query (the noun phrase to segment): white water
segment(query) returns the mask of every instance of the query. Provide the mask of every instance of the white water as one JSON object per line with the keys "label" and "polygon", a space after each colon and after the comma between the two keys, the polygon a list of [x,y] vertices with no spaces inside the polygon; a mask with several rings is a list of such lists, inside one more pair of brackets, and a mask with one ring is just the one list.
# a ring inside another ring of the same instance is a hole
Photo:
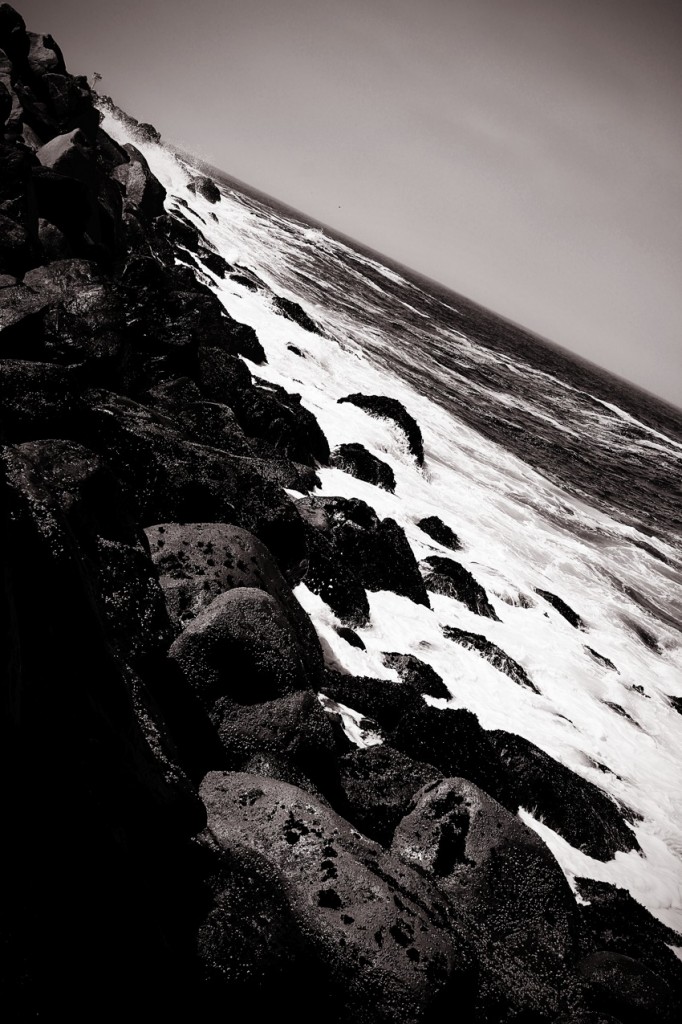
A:
{"label": "white water", "polygon": [[[415,526],[423,516],[438,514],[460,536],[465,548],[455,556],[486,589],[501,622],[473,615],[458,601],[432,594],[430,610],[388,592],[369,594],[372,621],[360,633],[367,650],[351,647],[335,633],[336,618],[324,602],[301,585],[295,593],[315,624],[330,662],[358,675],[398,678],[382,665],[382,651],[410,652],[434,667],[451,691],[450,706],[472,709],[484,728],[504,729],[523,736],[642,816],[635,830],[643,853],[618,854],[608,865],[591,859],[573,848],[525,810],[521,817],[545,839],[569,878],[582,874],[623,886],[664,923],[682,931],[682,717],[668,704],[667,695],[682,696],[681,633],[671,622],[654,619],[616,585],[618,579],[658,607],[682,608],[678,574],[632,544],[637,532],[561,491],[529,466],[363,355],[363,331],[390,350],[391,340],[377,321],[368,328],[348,314],[333,314],[327,307],[302,302],[329,335],[328,340],[309,333],[275,312],[267,296],[206,273],[206,278],[232,317],[255,328],[269,360],[253,374],[301,394],[304,406],[314,412],[331,445],[359,441],[393,468],[398,486],[392,495],[333,468],[320,470],[321,494],[359,497],[403,526],[417,558],[448,553]],[[167,208],[178,209],[177,197],[188,202],[195,225],[225,258],[253,270],[278,293],[302,301],[287,288],[292,260],[305,261],[304,249],[291,246],[292,228],[276,214],[266,226],[235,193],[223,189],[223,199],[216,207],[187,191],[188,174],[172,155],[161,148],[137,144],[168,191]],[[421,425],[425,446],[425,469],[417,469],[396,428],[336,399],[355,391],[397,397]],[[541,694],[518,686],[476,654],[443,637],[443,623],[483,634],[521,663]],[[311,251],[306,269],[313,275],[317,250],[324,250],[329,258],[344,245],[315,228],[303,231],[297,226],[300,243]],[[589,631],[580,633],[534,592],[536,587],[554,592],[584,619]],[[624,616],[656,633],[662,653],[647,649],[624,623]],[[374,742],[351,709],[341,709],[354,742]],[[584,649],[585,643],[612,661],[619,673],[598,665]],[[108,116],[103,127],[119,141],[128,141],[120,124]],[[532,609],[509,604],[521,594],[534,600]],[[636,724],[616,713],[605,701],[619,704]],[[293,343],[306,358],[288,350]],[[385,276],[396,275],[375,263]],[[607,766],[606,775],[593,763]]]}

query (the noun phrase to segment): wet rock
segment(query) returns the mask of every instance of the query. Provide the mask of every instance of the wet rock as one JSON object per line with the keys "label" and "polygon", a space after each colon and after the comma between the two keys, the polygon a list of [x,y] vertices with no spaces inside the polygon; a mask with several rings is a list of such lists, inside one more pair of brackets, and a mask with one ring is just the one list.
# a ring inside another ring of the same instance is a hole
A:
{"label": "wet rock", "polygon": [[297,302],[280,296],[274,295],[272,301],[275,310],[287,318],[295,322],[305,330],[319,335],[323,335],[322,330]]}
{"label": "wet rock", "polygon": [[331,465],[360,479],[393,493],[395,489],[395,479],[393,471],[389,465],[370,453],[361,443],[339,445],[331,455],[330,461]]}
{"label": "wet rock", "polygon": [[390,680],[348,675],[327,669],[319,690],[334,701],[345,705],[376,721],[384,729],[389,733],[404,717],[418,712],[423,704],[423,699],[419,693],[408,684],[401,683]]}
{"label": "wet rock", "polygon": [[384,665],[397,671],[403,682],[407,683],[413,687],[419,692],[438,699],[450,699],[451,695],[449,690],[441,678],[431,666],[410,654],[386,653],[382,656]]}
{"label": "wet rock", "polygon": [[670,1024],[678,1018],[680,1006],[665,981],[642,964],[629,957],[610,952],[596,952],[579,963],[579,973],[597,1011],[613,1014],[621,1024],[640,1024],[643,1020],[655,1024]]}
{"label": "wet rock", "polygon": [[462,778],[449,778],[428,785],[415,796],[414,809],[399,823],[390,849],[406,863],[423,871],[452,897],[455,914],[471,926],[471,934],[485,964],[494,965],[495,982],[503,985],[516,1008],[539,1013],[556,1013],[571,986],[578,994],[569,972],[579,953],[579,922],[577,906],[560,866],[536,834],[485,792]]}
{"label": "wet rock", "polygon": [[220,594],[235,588],[259,588],[271,596],[281,608],[298,643],[307,676],[307,685],[314,688],[320,682],[322,670],[322,656],[316,632],[310,620],[292,593],[268,549],[255,536],[238,527],[217,523],[167,523],[147,528],[146,533],[170,614],[174,624],[184,625],[201,612]]}
{"label": "wet rock", "polygon": [[410,810],[414,796],[424,786],[442,779],[442,773],[431,765],[415,761],[386,744],[380,744],[357,750],[345,755],[340,762],[341,785],[346,799],[345,817],[366,835],[385,846],[390,845],[396,827]]}
{"label": "wet rock", "polygon": [[451,528],[444,523],[438,516],[430,516],[420,520],[417,525],[421,530],[438,543],[454,551],[462,549],[462,545],[458,537]]}
{"label": "wet rock", "polygon": [[470,632],[451,626],[443,626],[443,635],[455,641],[470,650],[474,650],[487,660],[496,668],[508,676],[513,682],[530,689],[537,693],[541,692],[531,680],[523,667],[508,655],[499,647],[488,640],[483,635]]}
{"label": "wet rock", "polygon": [[343,626],[335,626],[335,632],[350,645],[361,650],[366,650],[365,645],[361,638],[354,630],[349,627]]}
{"label": "wet rock", "polygon": [[341,403],[348,402],[362,409],[373,416],[392,420],[405,434],[410,452],[414,455],[418,465],[423,465],[424,457],[421,431],[415,419],[410,415],[402,404],[396,399],[380,396],[355,393],[337,400]]}
{"label": "wet rock", "polygon": [[66,370],[51,364],[8,359],[1,359],[0,364],[0,435],[5,443],[26,441],[42,437],[68,435],[73,429],[77,413],[77,392],[73,378]]}
{"label": "wet rock", "polygon": [[569,843],[589,856],[602,861],[611,860],[619,850],[626,851],[640,849],[635,836],[626,823],[623,810],[606,794],[595,785],[582,778],[521,737],[501,731],[491,731],[487,735],[507,769],[513,810],[520,806],[540,815],[544,823],[562,836]]}
{"label": "wet rock", "polygon": [[435,892],[411,870],[385,854],[378,845],[359,835],[342,819],[297,788],[252,775],[211,773],[202,784],[202,796],[208,809],[209,827],[220,845],[243,844],[262,855],[279,872],[296,919],[329,972],[329,987],[335,996],[338,1021],[412,1022],[429,1018],[440,997],[457,992],[461,1009],[470,1005],[473,978],[466,947],[456,935],[448,935]]}
{"label": "wet rock", "polygon": [[190,192],[201,196],[209,202],[215,204],[221,200],[221,194],[219,189],[213,180],[206,176],[198,176],[193,179],[187,187]]}
{"label": "wet rock", "polygon": [[259,286],[255,281],[243,274],[232,273],[230,278],[234,283],[246,288],[252,292],[256,292],[259,290]]}
{"label": "wet rock", "polygon": [[267,442],[274,451],[293,461],[313,466],[318,462],[326,465],[329,460],[329,444],[314,415],[301,404],[299,395],[291,394],[281,387],[261,385],[233,392],[229,403],[234,410],[239,422],[247,436]]}
{"label": "wet rock", "polygon": [[20,65],[28,56],[30,47],[30,40],[22,16],[8,4],[4,3],[0,5],[0,47],[7,55],[10,61],[16,62]]}
{"label": "wet rock", "polygon": [[303,663],[302,650],[283,610],[270,594],[257,588],[238,587],[221,594],[191,621],[169,651],[209,711],[221,696],[241,704],[258,703],[307,687],[307,676]]}
{"label": "wet rock", "polygon": [[299,499],[296,504],[306,524],[306,553],[302,580],[309,589],[320,597],[342,621],[352,626],[365,626],[369,620],[369,605],[366,593],[361,581],[351,567],[346,564],[333,542],[333,537],[324,533],[310,523],[310,518],[305,518],[305,512],[312,512],[313,517],[326,519],[326,515],[314,499]]}
{"label": "wet rock", "polygon": [[483,588],[475,579],[472,574],[459,563],[451,559],[438,556],[426,557],[424,564],[426,569],[425,584],[428,590],[453,598],[465,604],[473,613],[500,621]]}
{"label": "wet rock", "polygon": [[182,432],[186,439],[196,441],[203,445],[220,449],[230,454],[249,457],[254,455],[251,445],[241,429],[231,408],[223,403],[206,401],[196,384],[189,377],[180,377],[162,382],[149,390],[144,397],[147,404],[173,420],[175,427]]}
{"label": "wet rock", "polygon": [[166,196],[166,190],[151,171],[145,157],[133,145],[127,144],[123,147],[129,158],[128,162],[119,164],[112,170],[112,177],[123,186],[125,193],[123,208],[127,212],[133,214],[142,221],[148,223],[154,218],[164,213],[164,203]]}
{"label": "wet rock", "polygon": [[224,279],[232,269],[229,263],[218,253],[206,248],[201,248],[198,255],[201,264],[217,277]]}
{"label": "wet rock", "polygon": [[159,144],[161,141],[161,136],[159,131],[152,125],[149,123],[143,122],[138,124],[134,128],[134,134],[141,140],[145,142]]}
{"label": "wet rock", "polygon": [[552,593],[535,587],[536,593],[549,603],[575,628],[583,630],[587,627],[581,617],[570,608],[563,600]]}
{"label": "wet rock", "polygon": [[313,788],[338,798],[339,787],[338,754],[336,739],[329,715],[324,712],[315,694],[310,691],[301,691],[281,698],[244,706],[236,704],[229,700],[219,700],[214,707],[212,717],[228,758],[228,765],[234,770],[243,770],[258,755],[275,756],[301,774],[301,786],[305,789]]}
{"label": "wet rock", "polygon": [[602,666],[618,673],[618,670],[611,660],[599,653],[585,644],[584,649],[596,662]]}
{"label": "wet rock", "polygon": [[235,353],[242,356],[257,365],[262,365],[268,362],[265,351],[259,340],[255,330],[246,324],[241,324],[234,321],[231,327],[231,337],[233,344]]}
{"label": "wet rock", "polygon": [[325,512],[329,526],[332,543],[346,565],[360,581],[365,588],[371,591],[388,590],[406,597],[418,604],[429,605],[428,598],[416,561],[403,531],[393,519],[380,520],[372,508],[361,500],[336,497],[320,497],[315,499],[315,504]]}

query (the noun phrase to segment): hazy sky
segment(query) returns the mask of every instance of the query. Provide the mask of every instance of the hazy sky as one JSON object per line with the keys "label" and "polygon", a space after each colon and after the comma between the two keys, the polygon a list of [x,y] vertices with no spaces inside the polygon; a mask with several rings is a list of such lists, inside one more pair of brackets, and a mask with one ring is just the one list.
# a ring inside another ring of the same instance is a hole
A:
{"label": "hazy sky", "polygon": [[654,392],[682,406],[682,1],[674,0],[204,0],[16,0],[30,30],[50,32],[61,45],[71,73],[102,74],[101,90],[138,119],[152,122],[168,138],[249,183]]}

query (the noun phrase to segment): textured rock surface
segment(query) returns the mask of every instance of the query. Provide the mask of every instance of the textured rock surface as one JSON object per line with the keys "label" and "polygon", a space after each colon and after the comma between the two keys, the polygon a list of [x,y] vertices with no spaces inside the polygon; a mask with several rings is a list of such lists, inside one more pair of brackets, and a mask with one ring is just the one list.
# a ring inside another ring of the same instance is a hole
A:
{"label": "textured rock surface", "polygon": [[414,455],[418,465],[422,465],[424,460],[423,441],[420,428],[415,420],[398,400],[382,396],[370,396],[356,393],[337,400],[341,403],[348,402],[362,409],[371,415],[392,420],[404,432],[410,452]]}

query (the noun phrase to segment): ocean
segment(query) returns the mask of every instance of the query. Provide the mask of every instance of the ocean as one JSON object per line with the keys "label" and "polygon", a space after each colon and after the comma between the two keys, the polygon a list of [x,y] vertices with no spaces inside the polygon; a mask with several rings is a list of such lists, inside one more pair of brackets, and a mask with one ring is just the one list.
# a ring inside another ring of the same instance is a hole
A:
{"label": "ocean", "polygon": [[[267,365],[251,368],[253,375],[296,392],[318,419],[331,445],[359,441],[392,467],[398,484],[393,495],[332,467],[320,468],[321,494],[360,498],[402,526],[417,558],[451,554],[416,526],[421,518],[437,514],[462,540],[456,557],[486,590],[500,622],[476,615],[455,599],[432,593],[430,609],[388,592],[370,593],[371,622],[359,631],[366,649],[353,648],[336,633],[337,619],[323,601],[301,584],[294,592],[315,623],[329,665],[360,675],[396,679],[381,658],[387,650],[415,654],[441,674],[451,694],[449,701],[428,698],[436,707],[470,708],[485,728],[517,732],[608,793],[630,816],[641,848],[603,863],[575,849],[548,827],[534,807],[520,809],[521,816],[548,844],[570,881],[581,875],[623,886],[663,922],[682,931],[682,717],[670,698],[682,698],[682,413],[426,279],[212,169],[223,198],[215,206],[186,189],[200,165],[161,146],[140,146],[168,191],[167,208],[189,219],[228,262],[253,281],[203,275],[232,317],[255,328],[268,356]],[[417,467],[396,427],[338,399],[355,392],[398,398],[419,423],[425,442],[425,466]],[[520,663],[540,692],[521,687],[476,653],[443,636],[445,624],[483,635]],[[322,329],[322,337],[281,316],[272,301],[274,294],[297,300]],[[582,618],[586,628],[576,630],[539,591],[554,593]],[[346,710],[348,728],[357,743],[377,742],[378,737],[359,728],[359,717]],[[121,141],[127,141],[124,127],[107,114],[103,128]]]}

